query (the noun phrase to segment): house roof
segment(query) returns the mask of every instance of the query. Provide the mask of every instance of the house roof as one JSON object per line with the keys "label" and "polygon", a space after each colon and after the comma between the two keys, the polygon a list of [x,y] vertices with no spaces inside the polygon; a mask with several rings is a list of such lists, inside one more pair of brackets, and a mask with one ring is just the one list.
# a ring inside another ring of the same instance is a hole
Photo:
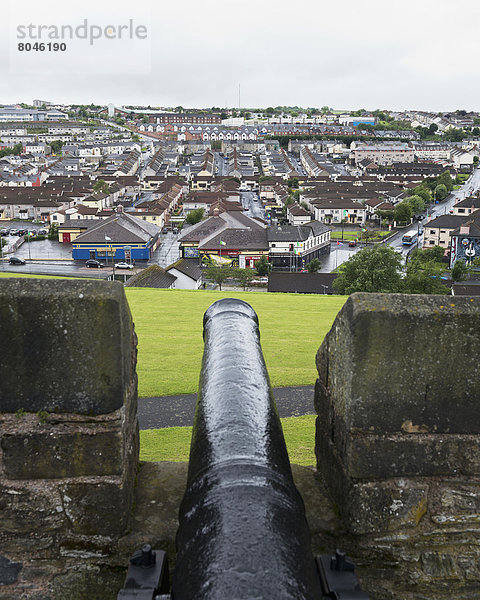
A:
{"label": "house roof", "polygon": [[132,287],[165,288],[170,288],[177,278],[173,274],[169,273],[158,265],[151,265],[151,266],[141,271],[132,277],[126,282],[125,286]]}
{"label": "house roof", "polygon": [[476,196],[472,196],[464,199],[454,205],[454,207],[480,208],[480,197]]}
{"label": "house roof", "polygon": [[465,222],[469,219],[471,219],[471,216],[449,215],[442,215],[426,223],[424,227],[431,228],[438,228],[453,229],[458,228],[461,224]]}
{"label": "house roof", "polygon": [[310,212],[297,203],[287,207],[287,210],[291,215],[296,216],[309,216]]}
{"label": "house roof", "polygon": [[[250,250],[268,250],[269,246],[267,240],[266,230],[262,228],[256,229],[226,229],[217,235],[199,244],[199,249],[214,249],[219,248],[227,250],[229,249]],[[224,241],[224,244],[219,243]]]}
{"label": "house roof", "polygon": [[203,272],[198,260],[199,259],[186,259],[182,258],[174,263],[167,267],[166,271],[168,272],[173,269],[175,269],[195,281],[202,279]]}
{"label": "house roof", "polygon": [[70,229],[68,230],[75,229],[80,229],[85,230],[97,224],[99,220],[91,219],[66,219],[64,223],[60,224],[58,228],[59,230]]}
{"label": "house roof", "polygon": [[268,292],[302,293],[325,294],[333,294],[332,282],[338,275],[333,273],[304,273],[290,272],[272,271],[269,276],[268,287]]}
{"label": "house roof", "polygon": [[280,225],[278,226],[273,226],[267,229],[267,238],[269,242],[297,242],[306,240],[311,235],[311,230],[306,227],[291,225]]}
{"label": "house roof", "polygon": [[469,281],[465,282],[454,282],[452,286],[452,291],[453,295],[478,296],[480,296],[480,281]]}
{"label": "house roof", "polygon": [[117,213],[108,218],[97,222],[84,233],[76,238],[75,243],[94,243],[105,244],[105,236],[109,237],[115,243],[146,243],[159,234],[160,229],[156,226],[143,220],[126,213]]}

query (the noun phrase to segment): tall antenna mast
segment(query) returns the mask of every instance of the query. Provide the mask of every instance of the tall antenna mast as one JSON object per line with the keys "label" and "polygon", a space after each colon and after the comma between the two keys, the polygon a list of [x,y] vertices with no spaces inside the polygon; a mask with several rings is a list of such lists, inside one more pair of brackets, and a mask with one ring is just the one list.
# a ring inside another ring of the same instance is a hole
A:
{"label": "tall antenna mast", "polygon": [[241,87],[239,82],[238,100],[239,110],[241,109],[241,100],[240,91]]}

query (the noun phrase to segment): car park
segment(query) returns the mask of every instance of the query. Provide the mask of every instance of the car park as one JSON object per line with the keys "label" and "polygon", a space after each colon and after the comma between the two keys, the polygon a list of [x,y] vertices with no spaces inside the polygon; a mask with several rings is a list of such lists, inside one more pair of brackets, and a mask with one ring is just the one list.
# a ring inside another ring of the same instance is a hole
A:
{"label": "car park", "polygon": [[86,261],[85,266],[91,268],[100,268],[104,267],[104,264],[99,261],[95,259],[90,259]]}
{"label": "car park", "polygon": [[27,262],[23,259],[13,256],[9,258],[9,263],[13,265],[25,265],[26,263]]}
{"label": "car park", "polygon": [[134,267],[134,265],[130,263],[125,262],[115,263],[115,268],[120,269],[133,269]]}

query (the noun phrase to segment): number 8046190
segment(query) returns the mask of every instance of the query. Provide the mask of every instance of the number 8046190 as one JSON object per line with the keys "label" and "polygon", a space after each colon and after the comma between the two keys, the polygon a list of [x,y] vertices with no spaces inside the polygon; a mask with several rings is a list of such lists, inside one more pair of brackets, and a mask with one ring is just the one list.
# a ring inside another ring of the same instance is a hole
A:
{"label": "number 8046190", "polygon": [[62,43],[56,42],[41,43],[37,42],[33,43],[25,42],[27,43],[18,43],[17,47],[18,51],[24,51],[28,52],[32,51],[39,52],[64,52],[66,49],[66,45],[63,41]]}

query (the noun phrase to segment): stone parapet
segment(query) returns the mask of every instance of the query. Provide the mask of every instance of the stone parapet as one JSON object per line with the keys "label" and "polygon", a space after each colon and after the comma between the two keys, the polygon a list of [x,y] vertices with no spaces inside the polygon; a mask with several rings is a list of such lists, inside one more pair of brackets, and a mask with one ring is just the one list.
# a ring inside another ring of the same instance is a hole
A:
{"label": "stone parapet", "polygon": [[0,339],[5,340],[0,361],[0,598],[44,599],[85,598],[109,598],[108,589],[118,589],[122,582],[124,559],[117,551],[119,542],[131,528],[134,487],[139,451],[137,413],[136,340],[131,316],[122,287],[119,283],[0,279]]}
{"label": "stone parapet", "polygon": [[475,349],[480,345],[480,303],[474,298],[369,294],[354,294],[347,300],[317,354],[318,379],[315,393],[317,466],[347,530],[346,545],[356,557],[371,597],[380,599],[441,598],[473,598],[480,588],[480,422],[478,415],[480,397],[480,373]]}

